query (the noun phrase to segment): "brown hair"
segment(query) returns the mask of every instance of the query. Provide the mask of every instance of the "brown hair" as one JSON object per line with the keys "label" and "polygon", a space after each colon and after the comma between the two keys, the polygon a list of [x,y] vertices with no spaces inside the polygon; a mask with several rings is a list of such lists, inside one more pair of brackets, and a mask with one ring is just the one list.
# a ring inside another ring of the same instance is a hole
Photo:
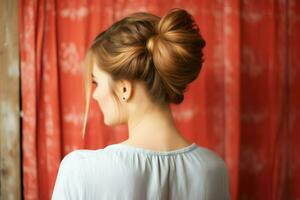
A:
{"label": "brown hair", "polygon": [[199,29],[194,20],[193,16],[183,9],[177,8],[172,8],[166,15],[161,18],[152,14],[144,12],[140,12],[134,13],[118,21],[106,30],[97,35],[87,53],[86,59],[87,63],[86,92],[87,98],[83,132],[85,132],[85,130],[91,95],[91,74],[93,60],[103,70],[109,73],[114,81],[122,79],[133,81],[138,80],[144,82],[150,96],[153,101],[160,104],[167,103],[180,104],[183,100],[187,85],[197,78],[203,63],[203,54],[202,50],[205,45],[205,41],[200,34]]}

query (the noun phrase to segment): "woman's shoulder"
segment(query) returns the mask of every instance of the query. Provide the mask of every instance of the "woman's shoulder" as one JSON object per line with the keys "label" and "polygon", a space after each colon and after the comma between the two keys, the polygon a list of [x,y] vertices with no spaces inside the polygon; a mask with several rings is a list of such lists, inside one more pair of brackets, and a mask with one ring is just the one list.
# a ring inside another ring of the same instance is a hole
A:
{"label": "woman's shoulder", "polygon": [[65,155],[61,162],[61,165],[65,165],[72,166],[75,168],[80,168],[85,171],[87,171],[91,169],[92,168],[97,168],[97,169],[116,164],[120,159],[117,158],[124,157],[124,155],[121,155],[116,151],[109,147],[114,145],[109,145],[105,147],[93,150],[89,149],[77,149],[72,151]]}
{"label": "woman's shoulder", "polygon": [[216,164],[221,164],[221,165],[225,164],[225,163],[222,157],[214,151],[213,150],[206,147],[200,146],[198,146],[198,150],[197,152],[200,158],[205,159],[207,163]]}
{"label": "woman's shoulder", "polygon": [[104,148],[100,148],[102,149],[91,150],[87,149],[77,149],[72,151],[65,155],[61,162],[64,163],[74,163],[78,162],[84,164],[82,163],[90,162],[94,160],[108,159],[109,157],[109,153],[111,156],[111,153]]}
{"label": "woman's shoulder", "polygon": [[199,165],[198,166],[200,171],[201,171],[205,174],[210,175],[210,173],[217,173],[215,172],[221,173],[226,175],[228,173],[228,169],[227,165],[225,161],[221,156],[221,155],[217,153],[211,149],[202,146],[198,146],[197,150],[195,152],[195,157],[198,162]]}

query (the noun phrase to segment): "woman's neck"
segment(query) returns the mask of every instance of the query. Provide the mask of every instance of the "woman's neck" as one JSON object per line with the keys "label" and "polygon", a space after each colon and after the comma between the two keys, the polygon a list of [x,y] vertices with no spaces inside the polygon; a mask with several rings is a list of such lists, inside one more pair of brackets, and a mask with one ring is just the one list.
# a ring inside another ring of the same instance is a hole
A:
{"label": "woman's neck", "polygon": [[137,109],[137,112],[129,118],[128,123],[128,127],[129,137],[126,141],[122,142],[128,144],[135,146],[141,147],[149,149],[165,151],[179,148],[184,147],[190,144],[180,133],[177,129],[170,109],[169,105],[165,106],[153,106],[153,105],[146,108]]}

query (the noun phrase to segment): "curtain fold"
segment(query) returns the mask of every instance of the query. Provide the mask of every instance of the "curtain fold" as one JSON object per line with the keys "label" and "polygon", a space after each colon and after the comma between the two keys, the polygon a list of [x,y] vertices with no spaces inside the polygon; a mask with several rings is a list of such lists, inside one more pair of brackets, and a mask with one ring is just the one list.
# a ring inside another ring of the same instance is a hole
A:
{"label": "curtain fold", "polygon": [[225,153],[224,157],[228,166],[230,177],[230,190],[232,199],[238,199],[239,171],[240,142],[240,88],[240,64],[240,39],[241,35],[240,30],[241,26],[240,17],[240,2],[237,0],[225,0],[223,6],[222,16],[223,24],[223,57],[224,79],[224,113],[225,111],[224,119],[225,123],[224,132]]}
{"label": "curtain fold", "polygon": [[194,17],[207,43],[205,50],[205,62],[198,79],[190,85],[186,93],[184,102],[180,105],[172,105],[172,110],[177,126],[187,139],[212,150],[224,158],[229,171],[231,199],[299,199],[300,195],[298,188],[300,184],[300,134],[300,65],[299,55],[300,15],[300,3],[296,0],[271,0],[259,1],[235,0],[200,0],[162,1],[106,0],[80,0],[76,1],[62,0],[19,0],[19,14],[22,108],[22,155],[24,199],[50,199],[61,159],[70,152],[77,149],[97,149],[127,139],[127,126],[108,127],[104,125],[102,113],[96,103],[92,100],[86,136],[83,140],[81,134],[84,110],[84,84],[83,79],[84,67],[82,63],[86,50],[96,35],[124,16],[137,11],[147,11],[161,16],[174,7],[180,7],[189,11]]}

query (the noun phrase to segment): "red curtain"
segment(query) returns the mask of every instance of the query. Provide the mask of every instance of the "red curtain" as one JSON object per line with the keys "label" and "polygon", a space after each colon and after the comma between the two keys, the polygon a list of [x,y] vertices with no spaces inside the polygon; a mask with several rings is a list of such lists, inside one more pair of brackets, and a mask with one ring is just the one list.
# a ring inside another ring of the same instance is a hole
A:
{"label": "red curtain", "polygon": [[96,103],[92,102],[87,133],[85,139],[81,139],[84,107],[84,91],[82,59],[90,43],[99,32],[109,27],[113,22],[135,11],[147,11],[161,16],[174,7],[186,8],[194,16],[207,43],[205,50],[205,63],[198,79],[190,85],[183,103],[177,106],[172,105],[172,110],[179,129],[191,141],[211,149],[223,157],[227,164],[229,172],[231,198],[248,200],[253,199],[300,199],[300,133],[300,55],[300,3],[296,0],[265,0],[261,1],[235,0],[179,0],[175,1],[95,0],[20,0],[19,11],[22,105],[23,114],[22,127],[22,155],[24,196],[26,200],[33,199],[50,199],[61,159],[68,153],[76,149],[97,149],[127,139],[127,126],[107,127],[103,124],[103,116]]}

